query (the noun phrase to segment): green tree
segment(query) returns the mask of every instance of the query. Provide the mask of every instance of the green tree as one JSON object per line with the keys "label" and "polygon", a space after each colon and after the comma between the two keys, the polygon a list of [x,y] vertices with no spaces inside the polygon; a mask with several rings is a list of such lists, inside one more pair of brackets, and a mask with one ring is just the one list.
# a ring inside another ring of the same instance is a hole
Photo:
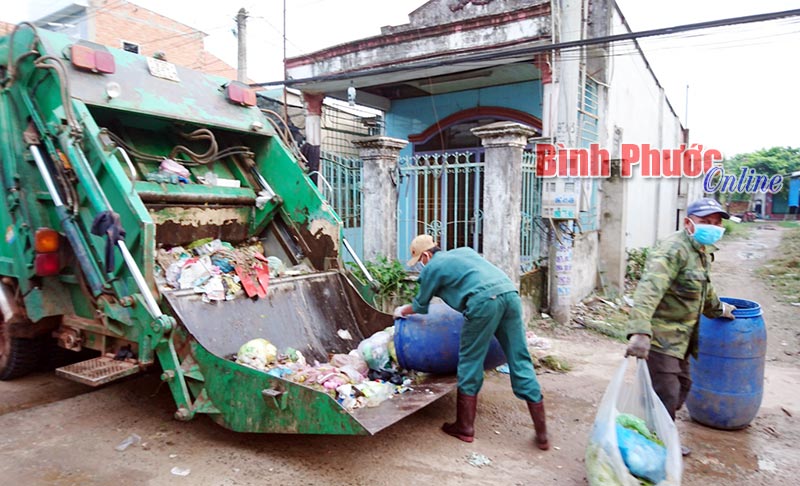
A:
{"label": "green tree", "polygon": [[[762,149],[754,152],[738,154],[723,161],[723,165],[726,175],[740,175],[743,168],[754,169],[757,174],[766,176],[781,175],[787,176],[794,171],[800,170],[800,148],[786,147],[774,147],[767,149]],[[746,193],[736,193],[723,195],[717,194],[717,198],[722,200],[737,201],[750,200],[751,194]],[[788,192],[788,178],[784,183],[781,193]]]}

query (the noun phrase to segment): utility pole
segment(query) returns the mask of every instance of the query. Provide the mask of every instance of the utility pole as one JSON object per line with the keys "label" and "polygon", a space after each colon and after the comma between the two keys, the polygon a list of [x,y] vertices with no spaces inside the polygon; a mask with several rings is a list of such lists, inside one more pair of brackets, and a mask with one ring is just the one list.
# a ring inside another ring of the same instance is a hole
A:
{"label": "utility pole", "polygon": [[687,129],[688,127],[688,115],[689,95],[689,86],[687,83],[686,87],[685,106],[685,118],[684,122],[685,122]]}
{"label": "utility pole", "polygon": [[284,120],[288,128],[289,119],[288,108],[287,91],[286,80],[288,80],[288,74],[286,64],[286,52],[287,54],[286,45],[287,41],[286,28],[286,0],[283,0],[283,67],[284,75],[283,92],[283,96]]}
{"label": "utility pole", "polygon": [[247,12],[245,8],[240,8],[236,17],[237,27],[238,51],[237,78],[238,81],[245,83],[247,82],[247,70],[246,39],[246,26]]}

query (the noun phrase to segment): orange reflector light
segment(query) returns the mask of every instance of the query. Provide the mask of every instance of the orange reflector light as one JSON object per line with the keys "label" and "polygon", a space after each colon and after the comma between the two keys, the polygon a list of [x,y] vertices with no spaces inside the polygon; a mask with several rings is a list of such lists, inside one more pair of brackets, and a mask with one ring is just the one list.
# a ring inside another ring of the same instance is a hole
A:
{"label": "orange reflector light", "polygon": [[71,52],[70,57],[73,65],[78,68],[91,71],[110,74],[115,72],[115,61],[113,55],[107,51],[93,49],[89,46],[77,44],[71,45]]}
{"label": "orange reflector light", "polygon": [[255,91],[245,84],[240,82],[232,81],[226,86],[226,96],[231,102],[247,106],[256,106],[256,95]]}
{"label": "orange reflector light", "polygon": [[34,263],[34,270],[37,276],[52,276],[57,275],[60,271],[61,265],[59,255],[58,253],[41,253],[36,255]]}
{"label": "orange reflector light", "polygon": [[49,253],[57,251],[59,248],[60,240],[60,236],[58,232],[52,229],[46,228],[38,228],[35,234],[34,243],[34,248],[37,253]]}

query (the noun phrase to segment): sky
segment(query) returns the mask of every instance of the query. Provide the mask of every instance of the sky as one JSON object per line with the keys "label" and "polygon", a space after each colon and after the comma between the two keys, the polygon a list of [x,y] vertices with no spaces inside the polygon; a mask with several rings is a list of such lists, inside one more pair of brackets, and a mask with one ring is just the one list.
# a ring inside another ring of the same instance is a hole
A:
{"label": "sky", "polygon": [[[692,141],[720,150],[727,156],[777,146],[800,147],[800,131],[797,117],[800,112],[800,97],[798,88],[800,40],[800,20],[795,19],[710,30],[641,40],[641,45],[673,108],[690,131]],[[235,15],[242,6],[248,11],[248,77],[257,82],[269,82],[283,79],[283,0],[243,0],[233,3],[205,0],[132,0],[138,4],[208,33],[206,48],[233,66],[236,62]],[[286,0],[286,55],[290,57],[358,39],[379,35],[381,26],[407,23],[409,13],[424,4],[425,0]],[[787,10],[800,7],[798,0],[616,0],[632,29],[637,31],[716,19]],[[62,4],[64,0],[20,0],[3,6],[0,19],[9,22],[38,18],[38,10]]]}

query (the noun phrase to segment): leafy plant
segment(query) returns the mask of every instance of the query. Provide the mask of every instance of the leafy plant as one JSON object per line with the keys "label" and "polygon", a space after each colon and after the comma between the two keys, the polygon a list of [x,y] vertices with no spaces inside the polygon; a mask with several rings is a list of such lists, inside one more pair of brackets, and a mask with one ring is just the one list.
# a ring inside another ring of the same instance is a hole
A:
{"label": "leafy plant", "polygon": [[[410,302],[418,291],[418,283],[412,279],[401,262],[379,255],[375,261],[363,262],[366,268],[378,285],[375,293],[373,305],[387,312],[391,312],[395,306]],[[367,278],[358,266],[351,262],[347,263],[355,277],[366,283]]]}
{"label": "leafy plant", "polygon": [[646,262],[649,250],[648,246],[638,249],[628,249],[627,252],[626,278],[632,281],[637,281],[641,278]]}

